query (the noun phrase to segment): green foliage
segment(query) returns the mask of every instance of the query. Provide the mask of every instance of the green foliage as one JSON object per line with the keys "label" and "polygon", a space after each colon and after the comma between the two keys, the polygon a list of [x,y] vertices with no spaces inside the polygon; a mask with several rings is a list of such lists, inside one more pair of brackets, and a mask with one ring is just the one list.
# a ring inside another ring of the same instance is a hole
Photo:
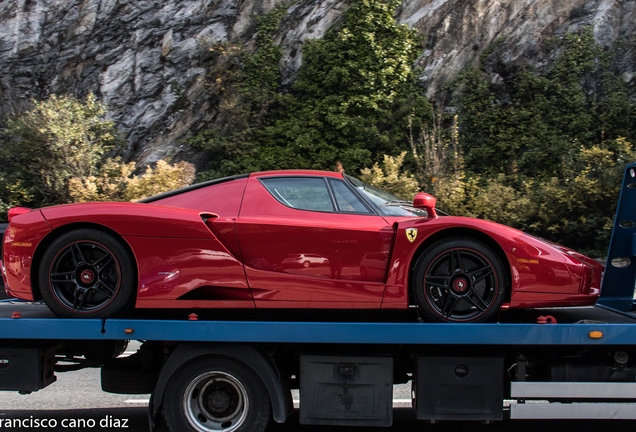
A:
{"label": "green foliage", "polygon": [[510,226],[518,227],[526,222],[533,209],[532,198],[525,190],[521,192],[507,184],[508,180],[504,174],[500,174],[496,177],[487,179],[484,185],[478,186],[475,182],[467,184],[467,189],[472,189],[468,199],[466,207],[469,209],[471,216],[494,221]]}
{"label": "green foliage", "polygon": [[[545,75],[539,75],[527,68],[519,69],[506,80],[510,83],[505,90],[513,96],[510,103],[500,103],[496,90],[483,78],[480,70],[471,67],[461,78],[459,101],[462,130],[461,142],[467,164],[473,172],[491,177],[501,173],[512,175],[517,172],[530,177],[564,176],[564,162],[573,157],[581,146],[588,148],[605,140],[614,140],[621,136],[631,139],[636,113],[628,98],[626,90],[622,82],[602,66],[602,50],[594,42],[592,29],[588,28],[578,34],[567,34],[557,41],[555,47],[560,53],[554,67]],[[589,88],[590,82],[599,82],[598,88]]]}
{"label": "green foliage", "polygon": [[47,101],[33,101],[34,109],[8,121],[6,129],[2,130],[0,137],[1,161],[0,176],[0,197],[3,203],[39,206],[66,202],[70,201],[69,188],[69,178],[74,177],[83,177],[93,175],[97,170],[105,153],[118,143],[116,128],[113,123],[104,119],[105,107],[90,93],[84,102],[71,96],[51,96]]}
{"label": "green foliage", "polygon": [[136,167],[136,162],[124,163],[118,158],[109,158],[104,163],[97,174],[85,177],[71,178],[69,182],[69,192],[74,202],[107,201],[136,201],[144,198],[190,185],[195,180],[195,169],[193,165],[184,161],[171,165],[165,160],[158,160],[154,168],[149,165],[143,175],[133,175]]}
{"label": "green foliage", "polygon": [[636,161],[636,150],[625,138],[619,138],[613,141],[594,146],[588,149],[582,148],[567,167],[564,176],[538,180],[531,183],[527,186],[535,209],[524,225],[527,229],[596,256],[604,256],[610,238],[614,214],[620,191],[625,165]]}
{"label": "green foliage", "polygon": [[484,50],[480,56],[480,61],[479,63],[481,68],[483,69],[489,56],[501,45],[504,43],[508,36],[509,35],[505,35],[497,38]]}
{"label": "green foliage", "polygon": [[244,67],[246,78],[242,85],[243,89],[250,90],[260,89],[266,92],[271,93],[277,90],[280,75],[278,66],[282,55],[281,48],[274,41],[274,34],[278,29],[281,21],[288,9],[283,5],[279,5],[266,15],[257,18],[258,27],[258,31],[256,39],[256,52],[252,55],[246,56]]}
{"label": "green foliage", "polygon": [[162,160],[158,161],[155,168],[148,167],[144,175],[134,175],[135,163],[123,163],[120,158],[107,158],[105,154],[120,142],[114,123],[104,119],[107,110],[91,93],[84,101],[68,96],[52,96],[46,101],[33,101],[34,109],[7,121],[7,127],[0,132],[1,165],[0,172],[0,213],[5,221],[8,208],[16,206],[28,206],[37,207],[79,201],[131,201],[188,185],[195,179],[194,166],[186,162],[171,165]]}
{"label": "green foliage", "polygon": [[[546,74],[541,75],[527,68],[520,68],[505,78],[505,88],[493,86],[484,78],[481,69],[469,68],[459,79],[457,98],[460,108],[460,141],[467,167],[464,178],[449,196],[449,202],[461,201],[459,212],[501,222],[600,256],[604,255],[609,236],[624,164],[634,160],[635,154],[631,145],[636,123],[636,109],[623,82],[610,71],[613,52],[605,52],[594,43],[592,27],[582,31],[552,38],[545,45],[558,53],[556,62]],[[512,96],[510,102],[499,102],[507,99],[502,91]],[[595,249],[590,249],[590,239],[594,239]]]}
{"label": "green foliage", "polygon": [[190,106],[190,102],[186,95],[183,91],[183,89],[177,80],[173,80],[170,85],[171,92],[175,97],[174,101],[170,107],[170,111],[174,112],[188,108]]}
{"label": "green foliage", "polygon": [[6,221],[7,219],[8,210],[12,207],[23,206],[33,201],[33,197],[22,184],[22,180],[17,180],[14,178],[8,179],[3,171],[0,177],[0,220]]}
{"label": "green foliage", "polygon": [[259,20],[256,52],[252,55],[242,51],[243,60],[234,62],[233,91],[240,93],[233,108],[249,123],[244,128],[233,122],[229,140],[222,127],[204,131],[189,142],[193,145],[208,149],[215,156],[206,175],[211,177],[256,170],[292,168],[330,169],[338,159],[349,172],[358,172],[362,168],[371,165],[381,154],[398,154],[408,123],[407,118],[413,110],[425,112],[426,99],[419,96],[413,80],[411,66],[418,53],[419,45],[415,33],[392,19],[397,2],[384,2],[377,0],[357,0],[346,13],[339,28],[328,31],[323,39],[304,42],[303,51],[303,64],[291,93],[283,94],[276,93],[279,77],[280,49],[274,45],[273,37],[284,11],[276,10]]}
{"label": "green foliage", "polygon": [[350,173],[370,165],[378,154],[398,154],[398,142],[403,139],[404,129],[395,128],[408,113],[398,112],[404,105],[415,103],[411,66],[419,51],[416,35],[404,25],[398,25],[392,16],[398,2],[383,2],[375,0],[358,0],[347,10],[340,28],[328,31],[323,39],[307,41],[303,47],[303,64],[294,85],[293,102],[287,97],[284,104],[280,104],[260,138],[261,153],[277,153],[274,168],[300,167],[311,168],[330,168],[338,159]]}
{"label": "green foliage", "polygon": [[362,170],[360,179],[368,184],[376,187],[403,199],[410,201],[419,191],[419,185],[417,179],[412,175],[407,172],[401,172],[402,166],[407,152],[402,152],[399,156],[395,157],[384,155],[383,168],[376,162],[371,169],[367,168]]}
{"label": "green foliage", "polygon": [[398,3],[394,1],[386,2],[374,0],[358,0],[347,12],[341,28],[337,31],[328,32],[323,39],[307,42],[303,48],[304,67],[300,72],[295,87],[303,93],[303,97],[324,105],[333,107],[332,115],[345,114],[349,117],[359,115],[375,117],[394,103],[397,97],[407,89],[410,82],[412,64],[419,51],[415,33],[405,25],[398,25],[392,16]]}
{"label": "green foliage", "polygon": [[463,169],[455,174],[447,174],[435,180],[431,187],[437,199],[437,207],[451,214],[486,219],[514,227],[569,246],[595,257],[603,257],[607,248],[625,165],[636,160],[636,149],[623,137],[588,149],[580,148],[566,164],[563,177],[552,177],[529,179],[525,181],[515,181],[515,176],[507,176],[501,173],[493,177],[483,177],[475,174],[467,175]]}
{"label": "green foliage", "polygon": [[279,5],[266,15],[258,18],[258,29],[255,52],[251,53],[238,41],[219,42],[209,48],[211,66],[206,81],[216,117],[209,128],[204,130],[189,140],[191,146],[205,150],[211,155],[207,171],[199,174],[199,180],[206,180],[249,170],[251,165],[244,160],[256,152],[257,133],[262,130],[264,121],[268,115],[271,107],[280,97],[276,91],[278,87],[280,75],[278,68],[282,50],[274,43],[273,37],[286,11],[286,7]]}

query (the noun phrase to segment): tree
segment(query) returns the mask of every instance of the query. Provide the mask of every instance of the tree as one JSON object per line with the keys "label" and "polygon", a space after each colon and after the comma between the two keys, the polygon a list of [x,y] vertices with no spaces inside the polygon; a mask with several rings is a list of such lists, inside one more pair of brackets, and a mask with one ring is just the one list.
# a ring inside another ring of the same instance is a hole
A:
{"label": "tree", "polygon": [[404,25],[399,25],[393,17],[398,1],[358,0],[346,12],[341,26],[326,33],[323,39],[307,41],[303,47],[303,63],[293,87],[295,94],[294,100],[287,99],[281,109],[273,113],[271,125],[265,129],[260,140],[261,148],[276,155],[277,168],[297,167],[314,168],[328,168],[338,160],[354,171],[371,164],[377,154],[397,154],[404,135],[398,130],[400,109],[417,94],[412,79],[412,65],[419,52],[419,45],[415,32]]}
{"label": "tree", "polygon": [[73,177],[84,177],[94,175],[97,171],[106,152],[112,149],[118,143],[117,132],[114,123],[105,119],[106,108],[91,92],[84,101],[71,96],[59,96],[53,95],[46,101],[33,101],[34,109],[7,121],[7,127],[0,135],[1,180],[4,191],[2,201],[15,201],[15,194],[11,195],[10,189],[20,187],[22,196],[30,203],[22,203],[38,206],[69,202],[71,198],[69,191],[69,180]]}
{"label": "tree", "polygon": [[194,180],[194,166],[185,161],[172,165],[160,159],[154,168],[148,166],[144,175],[134,175],[136,163],[122,163],[121,158],[107,158],[105,154],[119,143],[118,134],[114,123],[105,119],[106,108],[90,93],[84,101],[68,96],[52,96],[46,101],[33,101],[34,109],[7,121],[7,128],[0,132],[0,157],[2,164],[0,171],[0,213],[6,216],[7,209],[14,206],[28,206],[37,207],[79,201],[131,201],[188,185]]}
{"label": "tree", "polygon": [[[221,83],[230,83],[240,90],[242,102],[263,100],[259,109],[251,104],[248,110],[232,105],[233,112],[259,112],[258,121],[251,122],[246,134],[234,133],[230,140],[222,127],[200,134],[190,142],[197,147],[209,149],[217,154],[210,166],[215,177],[256,170],[293,168],[328,169],[339,159],[352,173],[371,165],[383,154],[398,155],[402,149],[411,105],[417,110],[426,105],[412,77],[412,65],[420,51],[420,44],[414,31],[396,22],[393,16],[398,1],[356,0],[346,12],[340,25],[328,31],[322,39],[305,41],[302,52],[303,62],[297,78],[289,93],[273,95],[272,82],[280,77],[272,68],[273,61],[279,58],[279,51],[273,48],[274,19],[261,19],[256,55],[246,56],[244,62],[235,62],[229,70],[234,71],[238,64],[244,64],[243,75],[232,72],[230,80],[221,79]],[[266,74],[255,75],[254,60],[267,59],[262,69]],[[244,97],[248,94],[258,95],[258,88],[269,89],[268,98]],[[224,92],[231,94],[227,86],[223,86]],[[232,82],[242,76],[242,82]]]}

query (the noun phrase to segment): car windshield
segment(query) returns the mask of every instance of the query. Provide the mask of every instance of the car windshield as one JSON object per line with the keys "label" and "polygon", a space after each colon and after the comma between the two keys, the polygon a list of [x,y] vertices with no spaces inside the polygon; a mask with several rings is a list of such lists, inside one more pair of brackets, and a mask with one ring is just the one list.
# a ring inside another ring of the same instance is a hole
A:
{"label": "car windshield", "polygon": [[344,177],[371,202],[377,206],[383,215],[390,216],[424,217],[428,216],[426,210],[414,208],[411,201],[406,201],[379,189],[365,183],[346,174]]}

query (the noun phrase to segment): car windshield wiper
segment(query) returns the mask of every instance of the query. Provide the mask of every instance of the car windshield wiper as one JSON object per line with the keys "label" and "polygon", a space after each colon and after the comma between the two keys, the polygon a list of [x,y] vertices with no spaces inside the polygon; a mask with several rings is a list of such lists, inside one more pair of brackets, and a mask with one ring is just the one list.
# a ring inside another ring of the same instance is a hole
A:
{"label": "car windshield wiper", "polygon": [[381,205],[380,207],[391,206],[398,206],[407,205],[412,207],[413,205],[413,203],[409,201],[399,200],[392,200],[394,201],[389,201]]}
{"label": "car windshield wiper", "polygon": [[[395,200],[393,201],[389,201],[384,204],[380,205],[380,207],[395,206],[404,207],[402,206],[407,206],[414,209],[422,211],[426,211],[420,208],[414,207],[412,202],[400,200]],[[447,213],[436,208],[435,211],[440,215],[445,216],[449,216],[451,215]]]}

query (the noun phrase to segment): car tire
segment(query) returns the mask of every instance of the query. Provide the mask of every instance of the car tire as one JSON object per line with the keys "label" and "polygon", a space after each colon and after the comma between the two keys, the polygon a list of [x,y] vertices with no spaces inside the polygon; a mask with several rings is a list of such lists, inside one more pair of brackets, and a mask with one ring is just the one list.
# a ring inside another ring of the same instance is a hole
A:
{"label": "car tire", "polygon": [[206,357],[185,365],[171,377],[164,394],[163,413],[168,429],[173,432],[263,432],[271,419],[271,404],[268,393],[263,383],[251,369],[236,361],[220,357]]}
{"label": "car tire", "polygon": [[126,248],[114,237],[100,230],[84,228],[68,232],[55,239],[44,252],[39,268],[38,282],[43,299],[51,310],[57,315],[64,318],[106,318],[118,316],[133,306],[135,296],[136,276],[134,262]]}
{"label": "car tire", "polygon": [[427,320],[435,322],[492,322],[498,313],[504,297],[505,289],[505,273],[500,259],[487,245],[474,239],[457,237],[442,240],[433,244],[422,253],[414,267],[412,283],[412,292],[422,314]]}

